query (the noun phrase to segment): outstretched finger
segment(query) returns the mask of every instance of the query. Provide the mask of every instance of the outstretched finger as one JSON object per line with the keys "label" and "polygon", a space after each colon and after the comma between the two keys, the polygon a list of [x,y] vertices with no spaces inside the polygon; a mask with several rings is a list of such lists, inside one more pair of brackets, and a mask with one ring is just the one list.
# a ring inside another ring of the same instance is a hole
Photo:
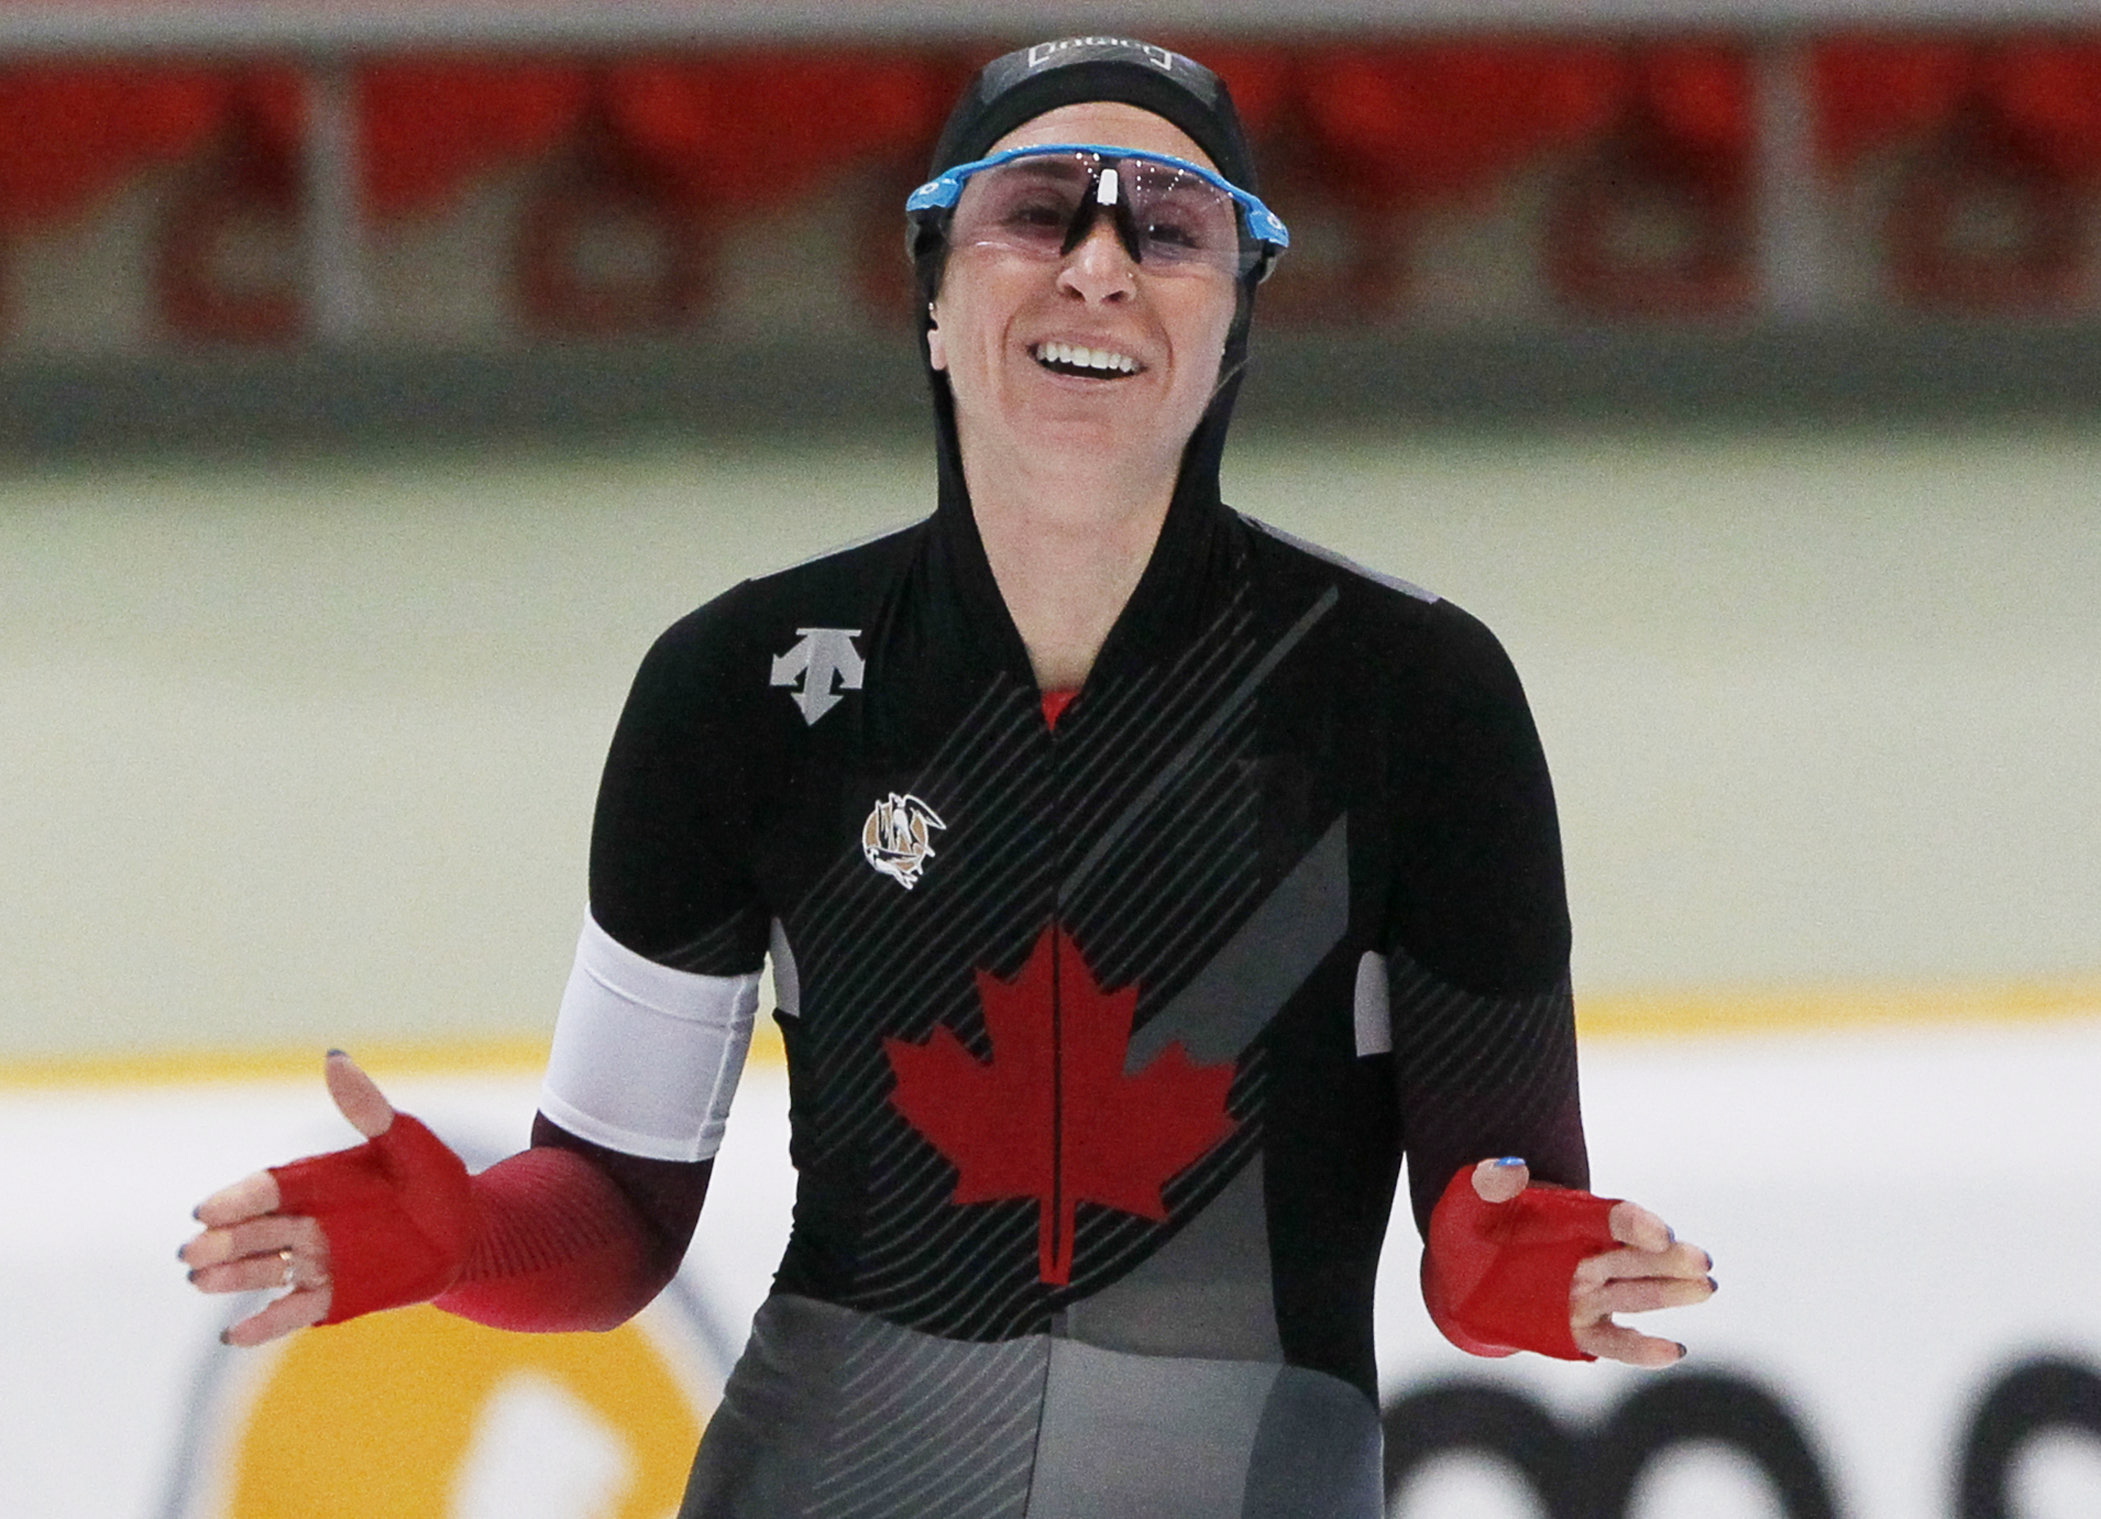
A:
{"label": "outstretched finger", "polygon": [[267,1170],[246,1177],[212,1194],[193,1210],[193,1217],[208,1228],[223,1228],[275,1212],[280,1200],[279,1188],[275,1177]]}
{"label": "outstretched finger", "polygon": [[1635,1203],[1622,1200],[1612,1208],[1608,1218],[1610,1232],[1616,1240],[1641,1250],[1660,1253],[1668,1249],[1675,1241],[1675,1234],[1661,1218]]}
{"label": "outstretched finger", "polygon": [[392,1126],[395,1110],[369,1076],[342,1050],[331,1050],[325,1062],[325,1080],[329,1091],[343,1117],[366,1139],[377,1138]]}
{"label": "outstretched finger", "polygon": [[1712,1297],[1717,1287],[1712,1278],[1651,1278],[1613,1280],[1586,1292],[1571,1295],[1571,1312],[1574,1322],[1599,1321],[1614,1313],[1641,1312],[1697,1305]]}
{"label": "outstretched finger", "polygon": [[296,1256],[289,1259],[279,1252],[262,1256],[247,1256],[225,1263],[196,1268],[190,1274],[190,1280],[201,1292],[214,1293],[273,1291],[306,1279],[319,1279],[301,1266]]}
{"label": "outstretched finger", "polygon": [[1608,1319],[1592,1325],[1574,1328],[1573,1335],[1578,1348],[1601,1359],[1615,1361],[1646,1369],[1658,1369],[1673,1365],[1684,1358],[1687,1348],[1679,1343],[1643,1334],[1612,1322]]}
{"label": "outstretched finger", "polygon": [[1611,1280],[1667,1277],[1685,1279],[1696,1279],[1708,1276],[1713,1270],[1712,1258],[1704,1249],[1686,1242],[1680,1242],[1659,1253],[1628,1247],[1584,1258],[1576,1267],[1573,1284],[1577,1289],[1592,1288]]}
{"label": "outstretched finger", "polygon": [[1485,1203],[1498,1204],[1510,1201],[1523,1192],[1529,1183],[1529,1169],[1524,1160],[1515,1156],[1497,1159],[1484,1159],[1474,1168],[1471,1180],[1475,1192]]}
{"label": "outstretched finger", "polygon": [[325,1283],[318,1286],[294,1291],[274,1300],[256,1313],[236,1323],[222,1334],[222,1341],[230,1346],[253,1347],[303,1328],[318,1324],[328,1313],[332,1297],[332,1288]]}
{"label": "outstretched finger", "polygon": [[186,1244],[178,1254],[185,1263],[197,1271],[248,1258],[274,1258],[282,1248],[298,1250],[317,1260],[326,1259],[326,1238],[315,1219],[301,1216],[274,1215],[244,1222],[231,1228],[207,1231]]}

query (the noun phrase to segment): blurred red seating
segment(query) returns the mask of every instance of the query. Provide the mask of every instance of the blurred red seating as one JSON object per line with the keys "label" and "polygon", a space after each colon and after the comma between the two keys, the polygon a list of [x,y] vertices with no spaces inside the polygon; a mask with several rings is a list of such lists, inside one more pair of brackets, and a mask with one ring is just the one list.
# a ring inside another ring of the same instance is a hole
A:
{"label": "blurred red seating", "polygon": [[[1749,297],[1747,194],[1752,112],[1748,60],[1741,49],[1715,45],[1529,41],[1484,41],[1333,49],[1302,73],[1305,118],[1320,175],[1366,230],[1366,242],[1394,242],[1393,222],[1415,210],[1480,194],[1542,159],[1569,159],[1573,168],[1556,191],[1544,264],[1548,282],[1567,304],[1598,314],[1683,314],[1735,308]],[[1354,277],[1356,300],[1378,304],[1391,297],[1395,260],[1372,258]],[[1629,235],[1630,223],[1666,223],[1663,237]]]}
{"label": "blurred red seating", "polygon": [[1820,44],[1813,64],[1820,161],[1828,173],[1842,178],[1876,155],[1896,154],[1903,160],[1883,225],[1891,283],[1901,298],[1920,306],[1976,310],[2048,309],[2077,301],[2093,258],[2086,231],[2086,205],[2101,182],[2101,40],[2058,37],[1999,39],[1844,37]]}
{"label": "blurred red seating", "polygon": [[[1341,215],[1353,249],[1326,283],[1291,263],[1301,316],[1353,317],[1391,305],[1403,286],[1409,221],[1425,210],[1484,194],[1534,165],[1554,166],[1538,266],[1547,285],[1573,310],[1604,315],[1736,312],[1753,299],[1754,88],[1747,49],[1723,43],[1485,38],[1428,42],[1190,45],[1225,75],[1276,173],[1281,210],[1301,191]],[[380,226],[442,212],[486,176],[528,164],[548,164],[521,229],[520,302],[528,323],[549,332],[615,331],[684,321],[708,298],[704,226],[794,202],[844,172],[871,171],[908,187],[959,83],[986,52],[902,46],[882,52],[776,48],[592,62],[415,58],[369,64],[356,74],[362,208]],[[1814,48],[1811,81],[1819,162],[1839,178],[1883,157],[1902,163],[1884,227],[1893,289],[1917,304],[2001,310],[2074,300],[2091,262],[2083,208],[2101,186],[2101,39],[2057,35],[1991,39],[1842,36]],[[284,338],[302,325],[298,260],[305,94],[291,69],[95,65],[0,69],[0,234],[65,222],[151,164],[189,164],[159,250],[163,312],[174,331],[195,337]],[[581,250],[596,217],[638,217],[670,253],[640,285],[594,284]],[[903,309],[893,196],[870,205],[859,279],[872,301]],[[229,288],[212,251],[233,225],[260,227],[281,246],[276,275],[251,288]]]}

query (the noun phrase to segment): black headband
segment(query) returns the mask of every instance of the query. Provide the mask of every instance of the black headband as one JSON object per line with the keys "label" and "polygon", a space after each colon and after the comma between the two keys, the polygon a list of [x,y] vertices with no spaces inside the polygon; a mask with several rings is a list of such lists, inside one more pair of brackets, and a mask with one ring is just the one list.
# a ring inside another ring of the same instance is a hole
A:
{"label": "black headband", "polygon": [[1225,82],[1201,64],[1163,47],[1123,38],[1081,37],[1036,44],[1001,56],[983,67],[954,109],[935,148],[929,177],[986,155],[993,143],[1025,122],[1059,106],[1087,102],[1115,101],[1154,112],[1190,135],[1230,182],[1259,195],[1253,159]]}

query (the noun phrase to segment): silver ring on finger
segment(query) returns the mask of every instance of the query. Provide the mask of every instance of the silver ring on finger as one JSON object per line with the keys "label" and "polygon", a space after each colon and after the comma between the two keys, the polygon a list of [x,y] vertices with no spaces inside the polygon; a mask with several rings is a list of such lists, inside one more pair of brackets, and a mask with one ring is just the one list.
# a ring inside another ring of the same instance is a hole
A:
{"label": "silver ring on finger", "polygon": [[295,1255],[291,1247],[280,1248],[277,1253],[282,1269],[282,1275],[279,1287],[292,1287],[296,1285],[297,1272]]}

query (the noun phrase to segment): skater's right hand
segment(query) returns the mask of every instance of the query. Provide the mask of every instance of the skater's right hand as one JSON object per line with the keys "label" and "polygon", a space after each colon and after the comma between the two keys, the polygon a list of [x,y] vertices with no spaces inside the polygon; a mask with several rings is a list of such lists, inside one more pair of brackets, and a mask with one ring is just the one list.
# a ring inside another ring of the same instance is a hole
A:
{"label": "skater's right hand", "polygon": [[254,1173],[209,1196],[194,1212],[205,1229],[178,1252],[197,1288],[210,1293],[290,1289],[224,1332],[226,1344],[255,1346],[309,1325],[340,1322],[363,1313],[435,1297],[456,1280],[472,1237],[473,1205],[464,1164],[418,1120],[397,1112],[367,1075],[344,1053],[332,1050],[325,1065],[325,1083],[340,1113],[366,1141],[358,1146]]}

